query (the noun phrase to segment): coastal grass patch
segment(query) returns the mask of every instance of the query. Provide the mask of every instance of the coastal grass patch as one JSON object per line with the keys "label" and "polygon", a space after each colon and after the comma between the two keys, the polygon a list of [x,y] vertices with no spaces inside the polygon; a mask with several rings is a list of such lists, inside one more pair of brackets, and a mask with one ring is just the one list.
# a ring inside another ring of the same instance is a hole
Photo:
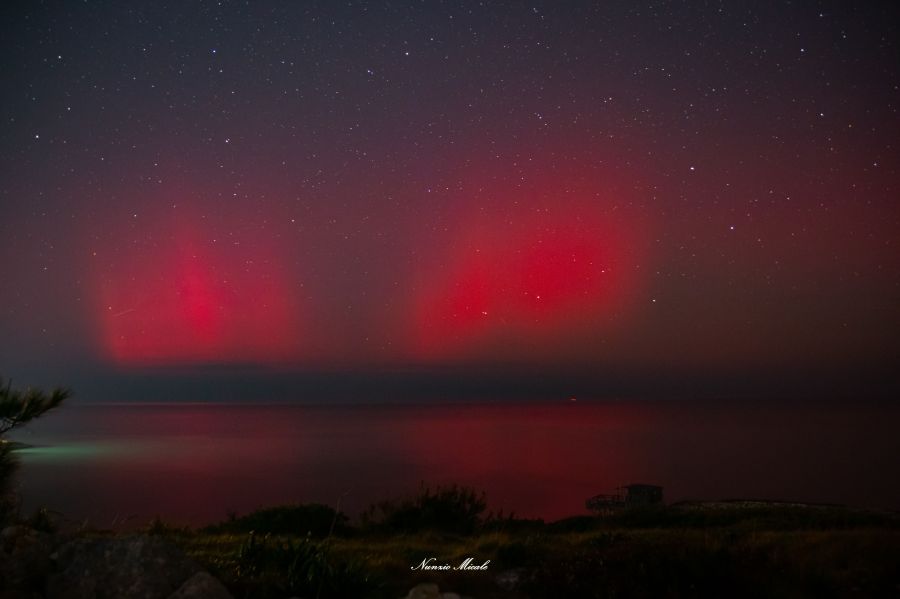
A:
{"label": "coastal grass patch", "polygon": [[[440,534],[433,532],[397,535],[361,535],[318,540],[293,536],[259,536],[250,544],[247,535],[194,533],[172,539],[244,597],[273,597],[286,590],[300,588],[288,564],[299,556],[313,565],[292,571],[316,574],[323,561],[350,585],[366,581],[373,597],[400,597],[421,581],[435,582],[443,588],[478,597],[557,597],[561,589],[580,597],[641,596],[695,597],[700,596],[806,596],[825,596],[858,591],[871,595],[899,584],[894,567],[900,560],[900,531],[865,528],[834,530],[753,531],[726,527],[711,529],[693,528],[615,529],[580,532],[548,532],[532,534],[486,532],[469,535]],[[488,572],[420,572],[410,568],[430,556],[455,566],[470,556],[478,561],[491,560]],[[512,569],[521,572],[521,579],[515,591],[499,589],[494,578]]]}
{"label": "coastal grass patch", "polygon": [[[403,597],[416,583],[433,582],[445,590],[475,597],[558,597],[560,592],[579,597],[642,596],[692,597],[703,596],[840,596],[856,593],[875,596],[886,589],[900,588],[894,565],[900,562],[900,533],[896,514],[823,506],[741,504],[679,505],[596,516],[579,516],[549,523],[491,516],[471,502],[472,495],[458,492],[438,493],[432,490],[426,496],[456,505],[438,507],[410,499],[393,503],[406,513],[400,520],[384,519],[335,524],[335,512],[319,507],[285,506],[256,512],[197,530],[165,525],[150,527],[153,533],[165,535],[230,587],[235,596],[264,599],[289,596],[352,597]],[[491,560],[487,572],[416,570],[412,568],[428,558],[455,567],[470,557],[478,563]],[[468,523],[458,530],[446,525],[463,514]],[[516,581],[508,586],[498,584],[498,577]],[[316,513],[314,527],[302,519]]]}
{"label": "coastal grass patch", "polygon": [[323,538],[330,535],[342,535],[348,532],[348,516],[324,504],[311,503],[309,504],[294,504],[261,509],[242,516],[231,514],[226,521],[205,527],[204,531],[210,533],[242,533],[273,534],[310,536],[316,538]]}
{"label": "coastal grass patch", "polygon": [[360,516],[361,527],[374,532],[413,533],[425,530],[433,530],[466,534],[470,534],[480,527],[485,521],[487,502],[485,493],[468,487],[456,485],[431,487],[423,483],[416,494],[410,497],[393,498],[372,504]]}

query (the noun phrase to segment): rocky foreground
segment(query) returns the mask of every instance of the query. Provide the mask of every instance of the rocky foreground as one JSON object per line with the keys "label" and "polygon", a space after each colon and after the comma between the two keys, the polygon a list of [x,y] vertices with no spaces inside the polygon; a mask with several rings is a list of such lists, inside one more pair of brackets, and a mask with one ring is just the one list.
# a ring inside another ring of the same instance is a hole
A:
{"label": "rocky foreground", "polygon": [[[157,536],[142,534],[127,536],[107,536],[91,538],[75,538],[38,531],[23,525],[14,525],[0,530],[0,599],[233,599],[232,595],[224,585],[176,546]],[[413,588],[404,599],[470,599],[454,593],[441,593],[436,584],[420,584]]]}
{"label": "rocky foreground", "polygon": [[[838,507],[776,504],[769,502],[721,502],[667,506],[651,510],[627,510],[598,517],[578,516],[550,523],[509,518],[480,521],[466,533],[454,532],[437,520],[411,530],[406,520],[372,525],[351,525],[314,505],[286,506],[263,510],[198,530],[153,523],[140,534],[86,531],[75,533],[55,532],[37,517],[0,530],[0,599],[170,599],[174,598],[339,599],[465,599],[463,595],[488,599],[532,599],[634,597],[865,597],[896,596],[900,590],[900,514]],[[436,556],[452,564],[468,558],[490,562],[489,572],[422,572],[414,568],[425,556]]]}
{"label": "rocky foreground", "polygon": [[94,599],[117,598],[150,599],[231,599],[231,595],[224,585],[173,545],[158,537],[143,535],[117,537],[76,538],[42,532],[16,524],[0,531],[0,597],[11,599]]}

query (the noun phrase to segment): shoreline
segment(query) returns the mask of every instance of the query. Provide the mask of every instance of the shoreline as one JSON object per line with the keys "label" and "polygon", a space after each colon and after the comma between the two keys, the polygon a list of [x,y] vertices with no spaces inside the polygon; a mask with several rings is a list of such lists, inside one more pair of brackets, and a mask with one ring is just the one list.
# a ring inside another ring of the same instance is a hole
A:
{"label": "shoreline", "polygon": [[[85,566],[98,575],[124,567],[142,579],[157,579],[184,571],[171,587],[186,584],[188,569],[212,580],[233,597],[276,598],[302,596],[379,598],[426,597],[413,591],[439,588],[470,598],[523,599],[565,596],[731,596],[735,587],[747,590],[747,596],[818,596],[824,591],[841,597],[849,593],[876,596],[896,587],[895,566],[900,554],[900,514],[874,512],[838,506],[728,501],[623,509],[605,516],[575,516],[551,522],[487,516],[476,518],[438,516],[424,505],[394,504],[399,509],[369,521],[350,522],[329,507],[313,504],[267,508],[202,528],[178,527],[157,519],[139,530],[120,531],[83,528],[73,532],[53,532],[46,514],[2,530],[0,551],[10,551],[10,564],[31,568],[2,544],[15,539],[18,547],[32,542],[62,558],[43,567],[45,580],[53,582],[69,573],[80,581]],[[122,564],[115,560],[126,554],[160,556]],[[440,567],[416,568],[423,563]]]}

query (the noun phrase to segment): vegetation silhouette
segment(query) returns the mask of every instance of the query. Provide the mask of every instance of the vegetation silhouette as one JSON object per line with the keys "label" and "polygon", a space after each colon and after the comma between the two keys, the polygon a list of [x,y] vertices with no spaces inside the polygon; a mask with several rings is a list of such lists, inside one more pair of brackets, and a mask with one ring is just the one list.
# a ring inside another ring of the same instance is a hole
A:
{"label": "vegetation silhouette", "polygon": [[346,515],[322,504],[312,503],[306,504],[277,506],[259,510],[243,516],[230,514],[228,520],[205,528],[204,531],[212,534],[223,533],[244,533],[305,535],[315,538],[323,538],[332,533],[341,535],[345,532],[348,519]]}
{"label": "vegetation silhouette", "polygon": [[382,596],[383,580],[363,560],[353,557],[335,555],[330,537],[318,542],[309,537],[293,538],[266,534],[261,536],[250,532],[239,545],[232,563],[233,573],[247,593],[256,596],[275,596],[296,595],[320,598],[341,597],[353,597],[361,599]]}
{"label": "vegetation silhouette", "polygon": [[63,388],[56,388],[47,394],[39,389],[27,388],[23,391],[12,389],[12,379],[5,383],[0,376],[0,436],[13,429],[26,424],[31,421],[58,407],[71,396],[71,390]]}
{"label": "vegetation silhouette", "polygon": [[[743,597],[894,596],[897,563],[900,556],[900,514],[826,505],[783,504],[775,502],[685,502],[668,505],[629,508],[607,515],[579,515],[552,522],[491,515],[482,508],[483,493],[462,486],[422,487],[417,495],[380,502],[368,509],[370,521],[355,518],[322,537],[330,513],[317,504],[269,508],[199,530],[162,526],[157,529],[220,578],[236,596],[272,599],[294,596],[325,599],[346,597],[396,599],[421,582],[434,582],[441,588],[476,597],[555,599],[562,595],[590,598],[629,597]],[[490,559],[488,572],[422,572],[410,568],[430,556],[455,567],[471,556],[479,563]],[[309,522],[284,524],[306,514],[320,514]],[[260,530],[246,532],[251,522]]]}
{"label": "vegetation silhouette", "polygon": [[12,388],[12,380],[4,381],[0,376],[0,525],[11,519],[15,511],[12,488],[14,475],[18,465],[13,454],[15,445],[1,436],[13,429],[24,425],[58,407],[73,394],[67,388],[56,388],[47,393],[39,389],[27,388],[23,391]]}
{"label": "vegetation silhouette", "polygon": [[423,483],[418,493],[412,497],[382,501],[372,505],[360,515],[363,527],[385,532],[396,533],[400,532],[411,533],[428,530],[465,534],[472,533],[485,522],[484,515],[487,507],[486,494],[464,486],[453,485],[443,487],[439,485],[433,489]]}

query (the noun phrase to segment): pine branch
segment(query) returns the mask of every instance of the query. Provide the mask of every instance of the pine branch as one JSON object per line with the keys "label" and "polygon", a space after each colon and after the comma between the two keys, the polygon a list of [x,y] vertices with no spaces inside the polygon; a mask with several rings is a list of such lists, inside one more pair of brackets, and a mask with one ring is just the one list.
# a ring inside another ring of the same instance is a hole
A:
{"label": "pine branch", "polygon": [[2,378],[0,381],[0,436],[12,429],[23,425],[60,406],[71,394],[70,390],[62,388],[53,389],[49,394],[37,389],[28,389],[21,391],[12,389],[10,380],[4,387]]}

